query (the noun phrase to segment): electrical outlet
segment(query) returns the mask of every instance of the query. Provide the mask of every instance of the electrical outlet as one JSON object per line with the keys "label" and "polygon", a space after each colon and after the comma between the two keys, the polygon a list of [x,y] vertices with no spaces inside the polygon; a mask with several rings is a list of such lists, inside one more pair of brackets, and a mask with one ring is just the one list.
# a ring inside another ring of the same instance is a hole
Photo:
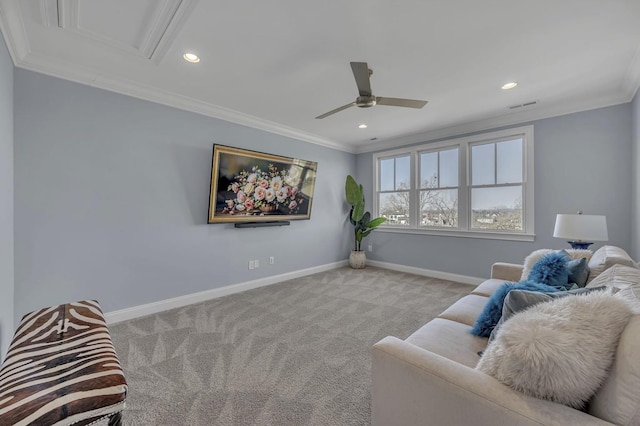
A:
{"label": "electrical outlet", "polygon": [[269,264],[272,265],[275,263],[275,259],[274,256],[270,256],[269,259]]}
{"label": "electrical outlet", "polygon": [[368,251],[371,252],[373,251],[373,247],[370,243],[368,246]]}
{"label": "electrical outlet", "polygon": [[255,266],[255,264],[253,260],[250,260],[248,264],[248,268],[249,270],[253,270]]}
{"label": "electrical outlet", "polygon": [[254,264],[255,268],[258,268],[259,266],[259,261],[257,258],[255,261],[254,259]]}

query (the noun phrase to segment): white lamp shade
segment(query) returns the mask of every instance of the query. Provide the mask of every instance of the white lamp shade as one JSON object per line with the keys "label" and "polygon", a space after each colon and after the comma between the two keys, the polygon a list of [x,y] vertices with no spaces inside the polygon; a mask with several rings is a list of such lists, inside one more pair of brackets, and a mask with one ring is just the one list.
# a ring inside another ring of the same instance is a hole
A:
{"label": "white lamp shade", "polygon": [[553,237],[584,241],[607,241],[608,237],[606,220],[606,216],[600,215],[564,214],[557,214]]}

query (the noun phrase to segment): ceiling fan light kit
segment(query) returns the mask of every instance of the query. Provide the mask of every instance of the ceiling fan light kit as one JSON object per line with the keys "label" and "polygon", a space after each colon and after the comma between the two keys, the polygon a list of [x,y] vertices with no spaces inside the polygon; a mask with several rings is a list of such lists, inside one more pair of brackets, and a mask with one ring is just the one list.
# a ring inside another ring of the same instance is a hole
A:
{"label": "ceiling fan light kit", "polygon": [[362,108],[368,108],[377,105],[404,107],[420,109],[426,105],[428,101],[399,98],[377,97],[373,95],[370,84],[370,77],[373,72],[368,66],[367,62],[352,62],[350,63],[359,93],[359,95],[354,102],[342,106],[316,117],[316,119],[322,119],[348,108],[352,106],[356,106]]}

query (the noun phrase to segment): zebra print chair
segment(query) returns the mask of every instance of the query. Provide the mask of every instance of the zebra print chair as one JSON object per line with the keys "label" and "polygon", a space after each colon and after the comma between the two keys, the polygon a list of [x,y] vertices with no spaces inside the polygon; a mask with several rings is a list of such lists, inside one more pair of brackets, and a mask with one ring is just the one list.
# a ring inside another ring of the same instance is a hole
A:
{"label": "zebra print chair", "polygon": [[41,309],[25,315],[15,333],[0,372],[0,426],[17,425],[70,425],[79,426],[93,424],[121,425],[121,412],[124,407],[127,390],[127,385],[98,302],[88,300]]}

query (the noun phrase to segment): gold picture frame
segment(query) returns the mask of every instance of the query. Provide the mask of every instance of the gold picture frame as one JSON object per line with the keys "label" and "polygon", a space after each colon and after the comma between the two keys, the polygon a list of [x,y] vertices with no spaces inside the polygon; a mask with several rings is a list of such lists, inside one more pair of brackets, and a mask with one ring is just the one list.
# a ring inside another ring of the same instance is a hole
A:
{"label": "gold picture frame", "polygon": [[286,157],[222,145],[214,144],[213,148],[210,193],[208,223],[234,223],[267,222],[310,219],[317,168],[317,162]]}

